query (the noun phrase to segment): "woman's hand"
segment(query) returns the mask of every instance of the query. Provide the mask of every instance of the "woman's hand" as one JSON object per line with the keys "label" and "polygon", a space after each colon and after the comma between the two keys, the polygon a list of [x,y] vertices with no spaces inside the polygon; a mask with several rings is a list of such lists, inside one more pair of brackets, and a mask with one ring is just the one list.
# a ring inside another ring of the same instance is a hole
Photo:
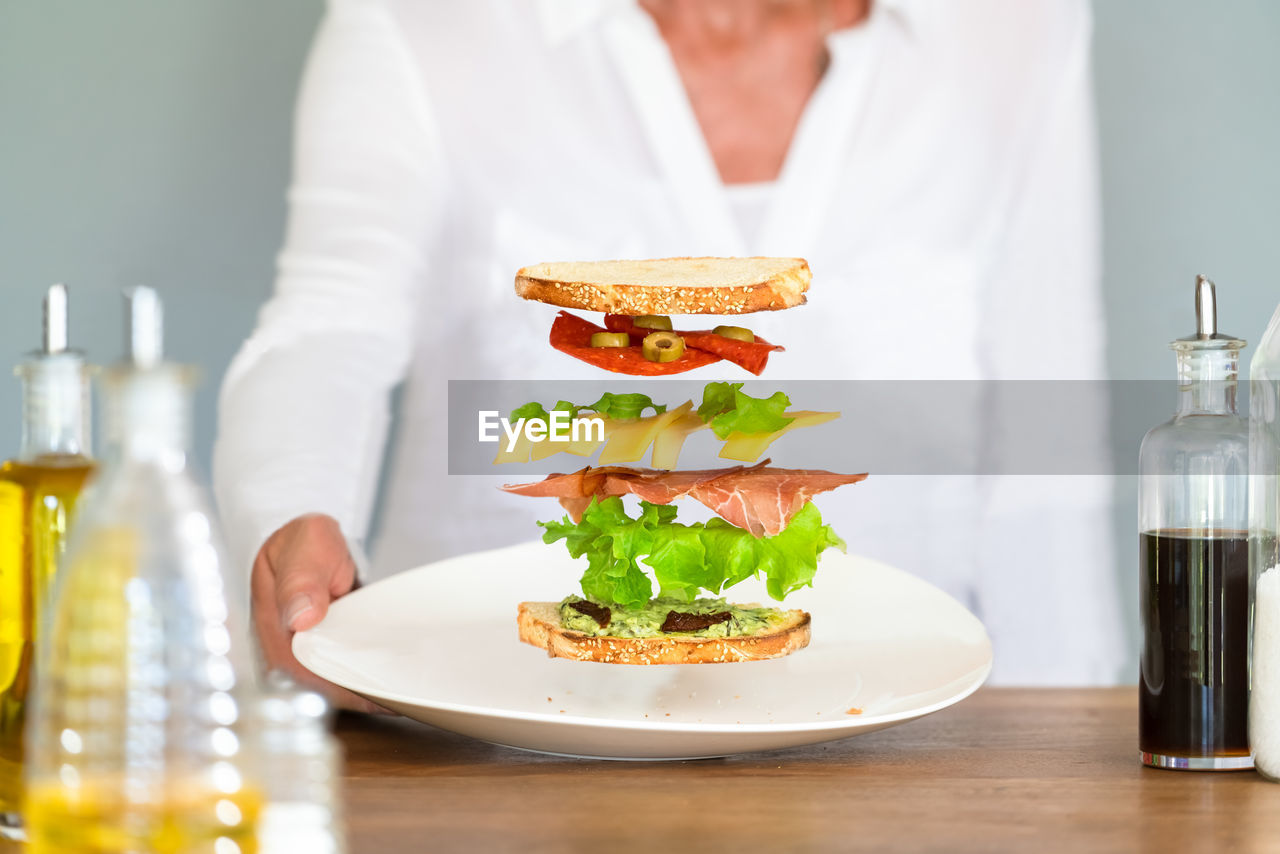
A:
{"label": "woman's hand", "polygon": [[316,676],[299,664],[292,654],[291,644],[293,633],[313,627],[324,617],[331,602],[352,590],[356,577],[355,565],[337,521],[331,517],[317,514],[298,517],[277,530],[261,548],[252,569],[251,588],[253,622],[269,669],[284,671],[301,686],[319,691],[338,707],[364,712],[385,713],[385,709]]}

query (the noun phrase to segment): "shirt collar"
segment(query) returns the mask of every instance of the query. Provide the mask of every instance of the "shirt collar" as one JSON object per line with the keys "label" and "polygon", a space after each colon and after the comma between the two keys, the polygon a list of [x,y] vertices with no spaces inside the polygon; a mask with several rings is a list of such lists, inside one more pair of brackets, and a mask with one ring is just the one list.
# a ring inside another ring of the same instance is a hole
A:
{"label": "shirt collar", "polygon": [[[537,0],[537,15],[547,44],[552,47],[559,47],[583,31],[588,29],[600,19],[625,7],[636,5],[634,0]],[[872,15],[883,11],[899,23],[909,32],[914,30],[920,7],[912,0],[873,0]]]}
{"label": "shirt collar", "polygon": [[591,27],[596,21],[630,1],[628,0],[537,0],[537,14],[546,43],[552,47],[559,47],[581,32]]}

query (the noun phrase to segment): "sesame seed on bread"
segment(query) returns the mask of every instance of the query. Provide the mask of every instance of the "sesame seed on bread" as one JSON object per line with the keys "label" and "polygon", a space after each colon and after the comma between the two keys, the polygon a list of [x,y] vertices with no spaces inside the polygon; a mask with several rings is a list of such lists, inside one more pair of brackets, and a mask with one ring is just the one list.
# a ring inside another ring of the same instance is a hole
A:
{"label": "sesame seed on bread", "polygon": [[515,282],[516,293],[523,298],[567,308],[630,315],[716,314],[727,315],[784,309],[803,304],[812,275],[805,259],[757,257],[739,258],[700,257],[613,261],[543,263],[519,269]]}

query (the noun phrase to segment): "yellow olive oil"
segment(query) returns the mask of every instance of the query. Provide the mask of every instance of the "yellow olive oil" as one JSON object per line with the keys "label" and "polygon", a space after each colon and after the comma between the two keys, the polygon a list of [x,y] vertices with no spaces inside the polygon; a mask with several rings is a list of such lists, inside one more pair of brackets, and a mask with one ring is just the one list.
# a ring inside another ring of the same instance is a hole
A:
{"label": "yellow olive oil", "polygon": [[11,461],[0,465],[0,813],[20,813],[24,719],[40,611],[49,594],[79,494],[93,466],[83,457],[72,455],[46,455],[30,461]]}
{"label": "yellow olive oil", "polygon": [[68,348],[68,290],[61,284],[49,287],[44,300],[43,348],[27,355],[14,371],[23,383],[23,438],[16,459],[0,464],[0,836],[21,839],[25,733],[28,703],[32,700],[36,638],[43,633],[44,608],[52,594],[52,583],[63,553],[77,499],[93,465],[90,459],[88,371],[82,354]]}
{"label": "yellow olive oil", "polygon": [[253,791],[243,789],[228,795],[201,784],[168,784],[155,802],[131,800],[127,797],[128,786],[119,781],[83,781],[73,788],[60,783],[34,786],[27,796],[26,814],[30,836],[28,854],[127,854],[132,851],[153,854],[257,854],[256,828],[263,800]]}

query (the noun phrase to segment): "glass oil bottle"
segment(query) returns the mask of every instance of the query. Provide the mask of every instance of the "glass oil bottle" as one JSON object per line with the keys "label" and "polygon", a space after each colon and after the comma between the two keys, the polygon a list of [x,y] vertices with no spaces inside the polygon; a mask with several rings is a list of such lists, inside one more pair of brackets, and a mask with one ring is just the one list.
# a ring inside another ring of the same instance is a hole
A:
{"label": "glass oil bottle", "polygon": [[34,643],[42,628],[39,616],[63,550],[79,493],[93,466],[89,454],[89,414],[87,369],[82,355],[68,348],[67,288],[53,285],[45,296],[43,349],[28,356],[16,369],[24,384],[23,406],[24,423],[21,449],[17,457],[0,465],[0,835],[21,839],[21,789],[24,727],[28,694],[31,688]]}
{"label": "glass oil bottle", "polygon": [[313,854],[345,854],[347,850],[341,798],[342,747],[330,730],[332,713],[323,697],[311,691],[301,690],[282,673],[269,674],[257,704],[250,714],[255,723],[253,741],[257,746],[260,765],[270,771],[262,776],[266,801],[258,825],[260,854],[288,854],[303,851]]}
{"label": "glass oil bottle", "polygon": [[216,523],[205,494],[187,469],[191,411],[190,371],[162,360],[160,306],[154,291],[138,287],[130,294],[129,357],[105,374],[105,439],[102,470],[85,501],[57,580],[37,654],[38,678],[29,715],[26,772],[26,821],[31,854],[115,854],[119,852],[246,854],[257,851],[256,823],[261,804],[242,723],[254,689],[238,590],[231,589]]}
{"label": "glass oil bottle", "polygon": [[1196,283],[1197,334],[1171,342],[1177,356],[1178,402],[1175,417],[1147,433],[1140,450],[1140,606],[1143,635],[1139,692],[1140,759],[1149,766],[1191,770],[1232,770],[1252,767],[1247,731],[1249,615],[1248,516],[1248,431],[1246,421],[1238,415],[1236,398],[1239,354],[1247,342],[1217,332],[1215,285],[1201,276]]}

